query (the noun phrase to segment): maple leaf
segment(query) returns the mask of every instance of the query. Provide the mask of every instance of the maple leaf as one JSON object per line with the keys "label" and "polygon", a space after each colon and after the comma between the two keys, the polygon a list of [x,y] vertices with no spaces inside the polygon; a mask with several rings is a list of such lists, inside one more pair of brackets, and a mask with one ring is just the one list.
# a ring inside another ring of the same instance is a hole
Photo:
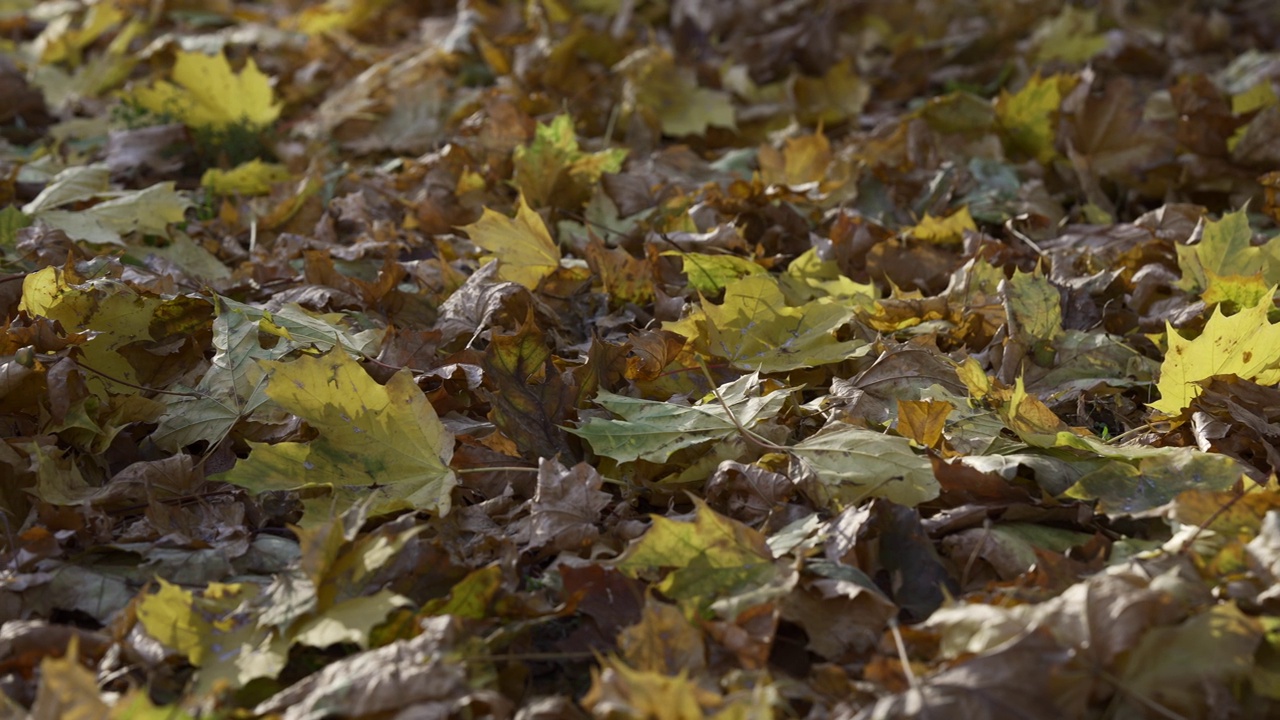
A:
{"label": "maple leaf", "polygon": [[65,326],[94,332],[94,336],[80,346],[86,363],[106,375],[95,375],[87,380],[88,386],[96,392],[130,393],[128,386],[139,382],[138,370],[123,352],[125,347],[134,343],[151,339],[151,325],[154,314],[165,304],[160,299],[142,294],[122,283],[106,279],[94,280],[72,285],[61,268],[47,267],[24,277],[20,308],[31,315],[45,317],[60,322]]}
{"label": "maple leaf", "polygon": [[[208,370],[189,394],[171,395],[166,398],[167,409],[151,439],[161,447],[174,450],[202,441],[217,446],[236,423],[251,418],[271,423],[273,413],[268,403],[266,373],[258,360],[278,360],[302,349],[327,351],[338,345],[352,352],[364,352],[371,349],[372,336],[351,332],[337,323],[338,315],[314,316],[295,306],[287,306],[274,313],[215,295],[218,313],[212,325],[214,354]],[[275,336],[278,341],[263,343],[263,336]],[[274,415],[282,414],[276,407]]]}
{"label": "maple leaf", "polygon": [[[110,188],[110,172],[106,164],[75,166],[62,171],[35,199],[23,206],[22,212],[54,228],[64,231],[72,238],[94,243],[124,245],[124,236],[135,232],[147,235],[167,235],[168,225],[183,221],[191,201],[170,182],[153,185],[143,190],[122,192]],[[61,208],[86,202],[97,201],[90,208],[70,210]]]}
{"label": "maple leaf", "polygon": [[618,64],[614,69],[627,77],[626,90],[626,107],[632,112],[653,115],[664,134],[676,136],[702,134],[711,126],[731,128],[736,126],[734,108],[728,93],[701,87],[691,68],[677,65],[669,50],[658,48],[645,48],[634,52]]}
{"label": "maple leaf", "polygon": [[[1266,385],[1280,382],[1280,325],[1273,325],[1267,319],[1270,302],[1264,302],[1228,317],[1218,307],[1214,310],[1201,334],[1192,340],[1185,339],[1170,325],[1166,323],[1169,348],[1161,365],[1157,387],[1162,397],[1149,406],[1169,416],[1181,412],[1202,391],[1198,382],[1216,375],[1231,374]],[[1274,287],[1267,292],[1267,298],[1275,293]]]}
{"label": "maple leaf", "polygon": [[521,192],[526,202],[540,208],[553,202],[558,206],[565,207],[569,198],[585,201],[591,188],[603,173],[619,172],[628,150],[619,148],[592,153],[582,151],[574,131],[572,118],[566,114],[557,116],[548,124],[538,124],[533,142],[516,148],[513,156],[514,174],[513,183]]}
{"label": "maple leaf", "polygon": [[[739,425],[747,429],[774,416],[782,409],[790,392],[780,389],[759,397],[760,378],[756,372],[719,387],[717,391],[724,405],[713,395],[692,406],[633,398],[602,391],[594,398],[595,402],[623,419],[609,420],[593,417],[571,432],[587,440],[596,453],[624,462],[639,460],[664,463],[676,451],[707,442],[731,437],[739,432]],[[732,418],[724,409],[725,404],[732,413]]]}
{"label": "maple leaf", "polygon": [[943,219],[936,218],[926,213],[919,223],[905,232],[919,239],[942,244],[953,244],[962,242],[965,231],[977,231],[977,226],[969,212],[969,207],[965,206]]}
{"label": "maple leaf", "polygon": [[612,500],[612,495],[601,490],[604,480],[596,470],[583,463],[568,470],[556,460],[543,458],[539,467],[537,487],[530,512],[532,546],[549,547],[556,550],[572,550],[590,546],[600,534],[596,526],[599,515]]}
{"label": "maple leaf", "polygon": [[292,177],[283,165],[263,162],[257,158],[225,171],[214,168],[207,170],[201,179],[201,185],[214,193],[225,195],[241,194],[246,195],[263,195],[269,192],[274,184],[286,181]]}
{"label": "maple leaf", "polygon": [[128,97],[142,107],[156,114],[173,116],[188,127],[220,130],[243,124],[254,127],[270,126],[279,116],[283,106],[275,99],[270,79],[260,71],[252,58],[248,59],[244,68],[238,73],[233,72],[225,56],[220,52],[216,55],[194,52],[178,51],[171,76],[176,85],[163,81],[133,90]]}
{"label": "maple leaf", "polygon": [[880,497],[910,507],[937,497],[940,488],[927,458],[915,454],[908,440],[840,423],[833,423],[821,431],[788,449],[803,467],[816,477],[820,503],[832,500],[842,504],[856,504],[872,497]]}
{"label": "maple leaf", "polygon": [[559,425],[570,417],[576,395],[571,376],[558,371],[552,361],[552,353],[531,312],[516,333],[508,334],[494,334],[485,354],[484,365],[487,383],[485,393],[493,407],[491,415],[495,424],[521,451],[532,457],[551,457],[571,454]]}
{"label": "maple leaf", "polygon": [[811,187],[821,193],[836,189],[848,181],[848,169],[834,157],[830,141],[820,130],[816,134],[786,139],[781,151],[770,145],[760,147],[758,158],[762,180],[767,184],[784,186],[800,193]]}
{"label": "maple leaf", "polygon": [[1097,10],[1077,8],[1067,4],[1057,16],[1042,21],[1031,40],[1036,46],[1036,59],[1041,62],[1060,60],[1071,63],[1084,63],[1107,47],[1107,37],[1097,31]]}
{"label": "maple leaf", "polygon": [[747,259],[732,255],[720,255],[675,251],[666,251],[663,256],[677,256],[681,258],[684,272],[692,288],[703,294],[716,294],[723,290],[729,282],[745,276],[767,273],[763,267]]}
{"label": "maple leaf", "polygon": [[475,244],[492,253],[482,259],[487,262],[498,261],[498,278],[518,283],[533,290],[542,279],[561,266],[561,254],[541,217],[529,208],[522,194],[519,200],[514,221],[486,207],[480,220],[460,228],[467,233]]}
{"label": "maple leaf", "polygon": [[631,576],[664,568],[675,568],[655,587],[671,598],[705,604],[712,599],[762,585],[776,575],[772,555],[759,533],[731,519],[721,516],[695,497],[695,516],[691,522],[678,522],[655,514],[651,528],[614,562],[615,567]]}
{"label": "maple leaf", "polygon": [[1200,293],[1207,303],[1229,303],[1235,307],[1247,307],[1255,305],[1264,297],[1269,286],[1280,282],[1280,241],[1273,239],[1262,246],[1253,246],[1253,234],[1245,210],[1224,214],[1220,221],[1203,221],[1203,232],[1199,242],[1193,245],[1177,245],[1178,263],[1183,275],[1178,285],[1187,290]]}
{"label": "maple leaf", "polygon": [[775,278],[768,275],[751,275],[729,282],[725,287],[724,302],[719,305],[707,302],[683,320],[664,324],[664,328],[688,337],[699,351],[729,360],[737,368],[769,373],[838,362],[863,355],[870,350],[870,344],[859,340],[838,341],[833,333],[854,318],[852,307],[824,298],[794,308],[787,304]]}
{"label": "maple leaf", "polygon": [[1054,75],[1043,79],[1037,71],[1017,93],[1002,92],[995,104],[997,121],[1005,136],[1010,150],[1028,155],[1043,163],[1052,160],[1057,153],[1054,143],[1056,137],[1054,122],[1063,96],[1074,84],[1074,79],[1061,75]]}
{"label": "maple leaf", "polygon": [[448,464],[453,452],[453,436],[442,424],[407,370],[396,373],[385,386],[378,385],[345,351],[335,350],[322,357],[305,356],[293,361],[264,361],[269,377],[266,394],[284,409],[301,417],[320,433],[320,437],[308,443],[251,444],[252,452],[221,478],[256,491],[290,489],[306,486],[326,486],[338,493],[344,506],[358,497],[376,497],[371,511],[382,512],[408,508],[429,510],[445,515],[451,508],[450,492],[457,482]]}
{"label": "maple leaf", "polygon": [[110,708],[99,693],[94,674],[83,666],[79,657],[79,637],[72,637],[64,657],[52,656],[45,657],[40,663],[40,669],[43,679],[30,714],[34,718],[91,717],[106,717],[110,712]]}

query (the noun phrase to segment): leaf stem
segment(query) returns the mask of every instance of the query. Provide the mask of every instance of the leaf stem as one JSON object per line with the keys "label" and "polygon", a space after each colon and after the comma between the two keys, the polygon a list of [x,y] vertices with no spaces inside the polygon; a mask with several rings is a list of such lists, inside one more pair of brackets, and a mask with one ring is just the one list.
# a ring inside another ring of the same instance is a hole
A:
{"label": "leaf stem", "polygon": [[705,362],[702,358],[698,358],[698,362],[704,376],[709,382],[711,390],[731,421],[743,437],[751,443],[768,450],[786,453],[790,452],[790,448],[772,443],[747,429],[736,417],[719,391],[718,387]]}

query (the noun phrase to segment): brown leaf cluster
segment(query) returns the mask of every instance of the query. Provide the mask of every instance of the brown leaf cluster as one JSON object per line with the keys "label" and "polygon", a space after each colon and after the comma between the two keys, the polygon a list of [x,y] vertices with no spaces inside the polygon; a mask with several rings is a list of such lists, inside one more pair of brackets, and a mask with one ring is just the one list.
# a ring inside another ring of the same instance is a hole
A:
{"label": "brown leaf cluster", "polygon": [[14,5],[0,21],[0,314],[0,707],[14,717],[548,718],[1267,717],[1280,712],[1280,354],[1274,297],[1280,278],[1280,11],[1272,2],[937,0],[381,2],[93,2]]}

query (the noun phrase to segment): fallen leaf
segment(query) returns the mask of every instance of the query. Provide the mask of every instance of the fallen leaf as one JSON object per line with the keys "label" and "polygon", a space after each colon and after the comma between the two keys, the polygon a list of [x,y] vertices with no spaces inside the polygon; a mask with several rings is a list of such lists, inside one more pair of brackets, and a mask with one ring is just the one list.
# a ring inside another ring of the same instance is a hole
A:
{"label": "fallen leaf", "polygon": [[540,216],[528,207],[522,195],[519,202],[514,220],[486,208],[480,220],[462,228],[477,245],[493,254],[484,257],[486,262],[498,261],[498,277],[503,280],[515,282],[533,290],[542,279],[561,266],[561,254]]}
{"label": "fallen leaf", "polygon": [[266,394],[285,410],[304,418],[321,436],[309,443],[252,444],[252,453],[221,478],[257,492],[326,485],[341,498],[340,506],[372,493],[374,510],[381,512],[411,508],[447,514],[452,506],[451,491],[458,482],[448,463],[453,451],[453,435],[446,430],[407,370],[395,374],[385,387],[377,384],[345,351],[335,350],[321,357],[305,356],[293,361],[264,361],[269,377]]}
{"label": "fallen leaf", "polygon": [[269,126],[280,116],[283,106],[275,97],[269,78],[260,71],[253,59],[249,57],[240,73],[233,72],[224,54],[210,55],[200,52],[177,51],[171,77],[176,85],[160,80],[147,87],[136,88],[129,98],[153,113],[174,117],[189,127],[219,130],[242,124],[254,127]]}

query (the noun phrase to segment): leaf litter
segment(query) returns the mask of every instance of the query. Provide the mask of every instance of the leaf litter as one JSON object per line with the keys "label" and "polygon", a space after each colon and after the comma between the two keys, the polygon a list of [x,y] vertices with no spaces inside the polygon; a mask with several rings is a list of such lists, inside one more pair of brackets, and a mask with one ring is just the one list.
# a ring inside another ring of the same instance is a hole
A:
{"label": "leaf litter", "polygon": [[105,2],[14,5],[6,11],[0,107],[0,350],[3,714],[18,717],[806,717],[1266,717],[1280,705],[1280,420],[1278,99],[1280,15],[1269,3],[887,2],[676,2],[224,3],[204,8]]}

